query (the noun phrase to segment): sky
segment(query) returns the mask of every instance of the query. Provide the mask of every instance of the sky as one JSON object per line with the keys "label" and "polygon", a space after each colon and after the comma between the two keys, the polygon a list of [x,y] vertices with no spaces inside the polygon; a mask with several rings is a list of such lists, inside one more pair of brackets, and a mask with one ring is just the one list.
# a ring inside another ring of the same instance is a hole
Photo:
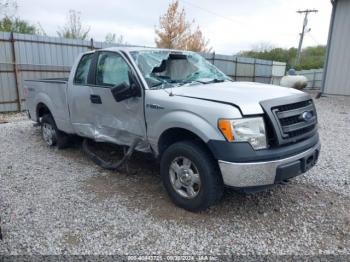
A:
{"label": "sky", "polygon": [[[283,0],[222,0],[218,1],[208,0],[180,0],[180,6],[185,9],[188,20],[194,20],[200,27],[205,37],[210,40],[209,45],[216,53],[225,54],[234,54],[243,50],[248,50],[262,43],[284,48],[297,47],[304,17],[295,11],[306,9],[318,9],[318,13],[311,13],[308,20],[311,31],[306,34],[303,47],[321,44],[326,45],[332,6],[329,0],[295,0],[291,1]],[[57,36],[57,30],[65,24],[69,10],[72,9],[81,12],[81,19],[83,24],[90,27],[89,37],[93,37],[95,41],[103,41],[107,33],[114,33],[118,35],[123,35],[125,40],[131,44],[149,46],[154,46],[155,33],[154,29],[158,24],[160,15],[165,13],[171,0],[115,0],[111,1],[99,0],[17,0],[18,7],[18,16],[34,24],[40,23],[46,33],[51,36]]]}

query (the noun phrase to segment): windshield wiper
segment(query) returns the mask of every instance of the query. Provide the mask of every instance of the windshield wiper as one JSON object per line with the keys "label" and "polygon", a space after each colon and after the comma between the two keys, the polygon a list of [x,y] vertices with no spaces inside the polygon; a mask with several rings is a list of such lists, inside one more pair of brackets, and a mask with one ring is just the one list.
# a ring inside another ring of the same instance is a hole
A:
{"label": "windshield wiper", "polygon": [[206,81],[198,79],[194,81],[196,81],[199,82],[203,84],[218,83],[224,82],[227,80],[223,79],[219,79],[216,78]]}
{"label": "windshield wiper", "polygon": [[152,90],[153,88],[156,89],[154,88],[162,89],[174,86],[174,83],[166,82],[159,82],[161,83],[157,83],[151,86]]}
{"label": "windshield wiper", "polygon": [[212,82],[214,83],[218,83],[225,82],[225,79],[213,79]]}

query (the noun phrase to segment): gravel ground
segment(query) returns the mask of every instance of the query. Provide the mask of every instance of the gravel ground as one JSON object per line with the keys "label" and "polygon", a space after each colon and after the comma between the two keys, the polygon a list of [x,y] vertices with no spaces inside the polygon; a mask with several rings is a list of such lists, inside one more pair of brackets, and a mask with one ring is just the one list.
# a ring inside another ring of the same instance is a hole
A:
{"label": "gravel ground", "polygon": [[190,213],[173,205],[162,186],[156,162],[142,155],[135,155],[129,166],[129,172],[112,172],[101,169],[84,156],[78,147],[63,150],[49,149],[41,139],[39,129],[21,115],[1,115],[1,119],[10,123],[0,124],[0,210],[3,238],[0,242],[0,255],[33,254],[174,254],[180,255],[201,254],[285,254],[304,255],[327,254],[350,254],[350,97],[323,97],[315,102],[318,109],[322,150],[318,165],[308,173],[292,180],[289,184],[277,186],[267,192],[244,194],[228,189],[221,204],[201,213]]}

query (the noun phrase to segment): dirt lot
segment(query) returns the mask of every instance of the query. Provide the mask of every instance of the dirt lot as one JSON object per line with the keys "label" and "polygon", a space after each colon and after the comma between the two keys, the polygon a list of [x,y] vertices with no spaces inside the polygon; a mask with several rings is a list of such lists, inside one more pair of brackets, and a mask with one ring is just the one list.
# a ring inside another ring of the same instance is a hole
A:
{"label": "dirt lot", "polygon": [[44,144],[36,127],[22,115],[0,115],[0,119],[10,123],[0,124],[0,211],[3,239],[0,243],[0,255],[19,254],[154,254],[290,254],[300,255],[313,254],[350,254],[350,97],[323,97],[316,101],[319,116],[322,150],[319,162],[310,172],[293,180],[288,185],[279,185],[269,191],[249,195],[227,190],[222,202],[208,211],[196,214],[185,211],[173,205],[162,186],[157,165],[152,159],[139,154],[134,156],[129,166],[129,172],[111,172],[101,169],[84,156],[78,146],[65,150],[51,149]]}

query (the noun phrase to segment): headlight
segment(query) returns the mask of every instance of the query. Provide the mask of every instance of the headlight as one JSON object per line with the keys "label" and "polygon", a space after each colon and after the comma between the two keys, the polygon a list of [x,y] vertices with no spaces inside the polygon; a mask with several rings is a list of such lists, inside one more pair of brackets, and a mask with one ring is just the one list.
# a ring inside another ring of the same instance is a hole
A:
{"label": "headlight", "polygon": [[247,118],[228,120],[230,119],[219,119],[218,126],[222,133],[229,142],[249,142],[254,149],[263,149],[267,147],[267,145],[264,121],[262,117],[256,117],[252,118]]}

